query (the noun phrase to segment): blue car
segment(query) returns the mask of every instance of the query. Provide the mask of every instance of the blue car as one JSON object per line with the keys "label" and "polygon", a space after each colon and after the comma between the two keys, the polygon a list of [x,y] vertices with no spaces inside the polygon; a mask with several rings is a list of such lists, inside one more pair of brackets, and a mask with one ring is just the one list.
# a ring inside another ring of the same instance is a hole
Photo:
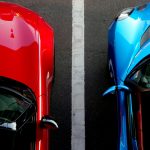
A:
{"label": "blue car", "polygon": [[150,119],[150,106],[149,108],[150,100],[150,3],[148,3],[143,5],[132,8],[128,8],[121,11],[111,24],[109,28],[108,35],[108,64],[110,76],[113,82],[113,86],[107,89],[103,94],[104,96],[110,94],[115,95],[117,100],[118,128],[117,150],[150,150],[149,138],[150,128],[149,117]]}

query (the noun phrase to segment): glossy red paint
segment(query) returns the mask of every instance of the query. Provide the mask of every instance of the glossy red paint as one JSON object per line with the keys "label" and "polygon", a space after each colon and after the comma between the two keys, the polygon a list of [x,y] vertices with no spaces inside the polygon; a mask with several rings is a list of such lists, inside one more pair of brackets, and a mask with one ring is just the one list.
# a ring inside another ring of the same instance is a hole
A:
{"label": "glossy red paint", "polygon": [[138,106],[139,108],[137,114],[137,132],[138,136],[137,134],[139,146],[138,144],[139,147],[139,150],[144,150],[143,137],[143,132],[142,117],[142,106],[141,95],[138,91],[136,94],[137,94]]}
{"label": "glossy red paint", "polygon": [[39,15],[32,11],[19,5],[4,2],[0,2],[0,76],[6,77],[20,82],[26,85],[33,90],[36,97],[37,103],[37,122],[36,145],[36,150],[49,150],[49,145],[48,147],[49,139],[48,130],[40,128],[39,124],[41,119],[43,115],[48,115],[50,111],[49,106],[50,94],[51,88],[51,84],[53,77],[54,40],[54,34],[53,30]]}

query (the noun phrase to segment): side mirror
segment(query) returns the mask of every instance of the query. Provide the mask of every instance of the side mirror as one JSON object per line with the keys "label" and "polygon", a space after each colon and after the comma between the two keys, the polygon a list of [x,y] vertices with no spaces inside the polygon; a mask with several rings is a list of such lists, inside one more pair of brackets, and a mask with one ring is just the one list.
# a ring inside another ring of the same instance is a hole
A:
{"label": "side mirror", "polygon": [[58,129],[59,128],[57,122],[51,117],[47,115],[45,116],[43,116],[41,120],[41,124],[40,124],[42,128],[51,129]]}
{"label": "side mirror", "polygon": [[113,95],[117,90],[124,91],[130,91],[130,90],[127,86],[123,85],[119,85],[115,86],[112,86],[106,90],[103,94],[103,96],[107,95],[112,93]]}

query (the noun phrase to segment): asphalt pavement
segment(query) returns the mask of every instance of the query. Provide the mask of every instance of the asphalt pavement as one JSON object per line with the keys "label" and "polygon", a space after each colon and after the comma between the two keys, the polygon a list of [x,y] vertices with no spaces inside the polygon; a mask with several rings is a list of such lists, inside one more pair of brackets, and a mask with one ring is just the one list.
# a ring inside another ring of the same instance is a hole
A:
{"label": "asphalt pavement", "polygon": [[[106,68],[107,54],[107,33],[109,25],[115,17],[123,8],[130,7],[143,4],[149,0],[85,0],[84,4],[85,14],[84,18],[85,22],[85,35],[84,39],[85,43],[85,110],[85,130],[86,150],[116,150],[116,137],[117,133],[116,116],[116,106],[115,99],[109,98],[104,99],[101,95],[104,90],[109,86],[109,82]],[[5,1],[14,2],[22,5],[40,14],[53,28],[55,32],[55,78],[53,87],[52,91],[51,102],[51,114],[55,117],[59,124],[60,128],[58,131],[51,131],[51,138],[50,140],[51,150],[71,150],[71,81],[72,49],[72,0],[4,0]]]}

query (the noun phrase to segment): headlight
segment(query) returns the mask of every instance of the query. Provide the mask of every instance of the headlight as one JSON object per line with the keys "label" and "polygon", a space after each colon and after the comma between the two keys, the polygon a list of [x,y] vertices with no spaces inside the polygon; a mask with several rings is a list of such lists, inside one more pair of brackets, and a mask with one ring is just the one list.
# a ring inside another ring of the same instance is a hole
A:
{"label": "headlight", "polygon": [[117,18],[117,20],[122,20],[128,18],[131,14],[133,12],[134,8],[127,8],[122,11],[121,10],[121,14],[120,12]]}

